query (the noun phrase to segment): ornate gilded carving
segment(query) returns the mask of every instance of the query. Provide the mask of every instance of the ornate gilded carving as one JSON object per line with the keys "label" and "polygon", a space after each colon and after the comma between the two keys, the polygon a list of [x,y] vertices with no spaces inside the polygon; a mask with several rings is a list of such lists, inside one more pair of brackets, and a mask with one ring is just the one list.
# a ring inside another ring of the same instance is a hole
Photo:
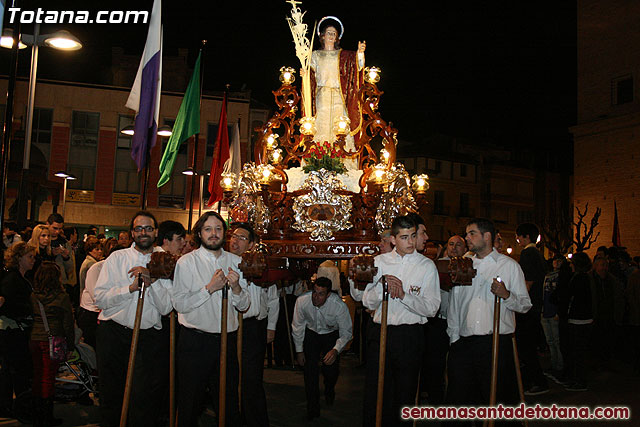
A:
{"label": "ornate gilded carving", "polygon": [[245,164],[242,171],[238,188],[238,192],[237,196],[230,206],[230,216],[233,222],[249,222],[258,233],[266,233],[269,227],[270,221],[270,213],[268,205],[264,201],[261,192],[260,180],[262,179],[262,173],[254,163],[250,162]]}
{"label": "ornate gilded carving", "polygon": [[294,241],[265,240],[264,243],[268,245],[271,257],[313,258],[332,258],[339,259],[350,258],[356,255],[362,254],[369,255],[377,255],[379,252],[378,241],[364,241],[360,242],[356,241],[326,242],[313,242],[305,243]]}
{"label": "ornate gilded carving", "polygon": [[293,208],[296,223],[292,225],[294,229],[305,232],[310,232],[310,240],[315,241],[326,241],[335,239],[332,234],[336,231],[351,229],[352,225],[349,220],[352,206],[350,198],[345,195],[337,194],[335,190],[343,190],[344,186],[335,173],[323,170],[310,172],[301,188],[311,191],[294,199]]}
{"label": "ornate gilded carving", "polygon": [[417,206],[409,185],[410,179],[402,164],[396,163],[387,173],[387,182],[389,182],[388,188],[381,194],[376,216],[376,227],[379,232],[390,228],[394,219],[398,216],[417,211]]}

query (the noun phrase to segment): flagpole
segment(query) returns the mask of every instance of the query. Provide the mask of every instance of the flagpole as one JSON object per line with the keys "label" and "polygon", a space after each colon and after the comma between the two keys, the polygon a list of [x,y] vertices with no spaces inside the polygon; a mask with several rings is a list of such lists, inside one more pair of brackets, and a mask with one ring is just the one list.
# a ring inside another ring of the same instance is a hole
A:
{"label": "flagpole", "polygon": [[[143,185],[141,203],[141,209],[144,210],[146,209],[147,201],[147,190],[150,172],[150,151],[147,147],[146,152],[145,167],[143,173]],[[151,134],[152,128],[147,131]]]}
{"label": "flagpole", "polygon": [[[228,104],[229,90],[231,85],[228,82],[225,86],[225,90],[224,93],[225,95],[223,101],[225,104],[224,106],[228,116]],[[222,201],[221,199],[218,203],[217,210],[218,214],[221,214],[221,209]]]}
{"label": "flagpole", "polygon": [[[188,233],[191,233],[193,214],[193,206],[194,190],[196,182],[195,178],[198,173],[196,173],[199,132],[194,135],[193,155],[191,167],[192,171],[191,180],[191,186],[189,204],[188,229]],[[201,115],[202,107],[202,102],[203,80],[204,75],[203,70],[203,61],[202,54],[208,40],[202,40],[202,45],[199,52],[200,58],[200,94],[199,101],[200,105],[199,110]]]}

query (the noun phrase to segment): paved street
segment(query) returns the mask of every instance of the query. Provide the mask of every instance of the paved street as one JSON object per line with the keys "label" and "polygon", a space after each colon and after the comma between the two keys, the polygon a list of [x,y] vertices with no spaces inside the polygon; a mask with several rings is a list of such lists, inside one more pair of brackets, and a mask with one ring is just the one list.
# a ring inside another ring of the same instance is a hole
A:
{"label": "paved street", "polygon": [[[271,425],[275,427],[290,427],[303,425],[316,426],[355,427],[361,424],[362,389],[364,380],[364,368],[359,365],[357,357],[349,353],[341,360],[341,374],[337,387],[334,406],[327,409],[322,400],[321,417],[308,424],[306,417],[306,406],[302,371],[287,369],[265,369],[265,385],[268,401]],[[631,406],[633,414],[640,414],[640,375],[631,373],[629,362],[624,360],[609,364],[608,368],[601,368],[593,371],[589,391],[585,392],[569,392],[557,384],[550,382],[551,392],[528,399],[528,403],[572,405],[593,407],[599,405]],[[96,426],[99,421],[97,407],[73,403],[56,405],[56,415],[65,419],[65,426]],[[208,411],[201,419],[201,425],[215,425],[213,414]],[[603,423],[586,422],[566,422],[562,425],[578,425],[582,426],[601,425]],[[14,420],[0,419],[0,426],[17,426],[21,424]],[[630,422],[620,423],[617,425],[640,425],[640,420],[632,418]],[[544,422],[531,422],[529,426],[549,426]]]}

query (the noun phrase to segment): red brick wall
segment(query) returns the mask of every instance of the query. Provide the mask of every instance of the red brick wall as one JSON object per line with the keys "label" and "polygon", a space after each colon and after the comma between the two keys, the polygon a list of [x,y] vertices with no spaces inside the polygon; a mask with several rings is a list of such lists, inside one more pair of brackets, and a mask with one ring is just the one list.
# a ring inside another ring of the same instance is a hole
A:
{"label": "red brick wall", "polygon": [[66,170],[68,159],[68,152],[70,140],[70,128],[67,126],[59,126],[53,125],[52,134],[49,179],[54,180],[56,179],[54,175],[55,172],[61,170]]}
{"label": "red brick wall", "polygon": [[[70,127],[57,125],[54,124],[52,128],[51,151],[50,157],[49,180],[54,181],[60,180],[61,179],[54,176],[54,172],[67,170],[68,157],[68,153],[70,141]],[[62,192],[60,192],[60,202],[62,198]]]}
{"label": "red brick wall", "polygon": [[96,175],[94,203],[101,204],[111,204],[114,180],[115,150],[117,136],[115,130],[103,130],[101,129],[99,133],[98,156],[97,155]]}

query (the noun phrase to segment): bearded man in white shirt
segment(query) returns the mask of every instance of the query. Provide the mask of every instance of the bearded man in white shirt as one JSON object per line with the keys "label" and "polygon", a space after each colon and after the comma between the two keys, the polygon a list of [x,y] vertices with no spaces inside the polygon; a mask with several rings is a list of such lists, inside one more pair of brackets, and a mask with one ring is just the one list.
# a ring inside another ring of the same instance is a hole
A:
{"label": "bearded man in white shirt", "polygon": [[373,317],[372,332],[368,333],[364,412],[364,426],[375,426],[379,356],[379,341],[382,310],[383,286],[380,279],[384,276],[388,284],[389,296],[387,323],[387,336],[383,410],[382,424],[386,426],[401,425],[400,412],[401,406],[413,404],[418,384],[418,379],[424,348],[423,324],[427,323],[427,318],[435,315],[440,304],[439,281],[436,266],[432,261],[416,251],[418,227],[409,216],[401,216],[394,219],[391,229],[391,242],[396,246],[392,251],[375,257],[374,263],[378,270],[372,282],[367,285],[362,300],[364,306],[375,311]]}
{"label": "bearded man in white shirt", "polygon": [[200,248],[181,257],[177,262],[174,277],[173,302],[181,328],[177,350],[178,368],[178,426],[193,426],[197,424],[207,384],[211,392],[214,408],[218,413],[219,372],[220,360],[222,293],[225,286],[230,285],[231,289],[228,296],[227,327],[226,424],[230,426],[241,425],[238,403],[238,379],[237,340],[238,318],[237,311],[246,311],[250,305],[247,283],[238,268],[241,261],[240,257],[224,250],[226,223],[218,213],[210,211],[203,214],[196,223],[193,230],[194,239]]}
{"label": "bearded man in white shirt", "polygon": [[[279,313],[279,299],[276,284],[265,288],[252,283],[248,283],[247,291],[250,297],[251,303],[249,309],[243,313],[242,354],[242,416],[244,424],[250,427],[269,427],[269,422],[266,399],[263,383],[264,359],[267,344],[273,342]],[[239,256],[252,249],[256,239],[255,232],[249,223],[237,223],[230,237],[230,252]]]}
{"label": "bearded man in white shirt", "polygon": [[104,263],[95,287],[95,303],[101,311],[98,317],[99,323],[97,331],[97,353],[100,376],[100,409],[103,426],[118,426],[119,422],[131,343],[132,329],[134,325],[141,278],[147,287],[141,321],[141,326],[132,387],[129,414],[129,425],[153,426],[156,418],[154,406],[148,403],[157,401],[158,397],[150,390],[157,367],[158,360],[155,356],[162,350],[161,327],[161,316],[169,313],[172,308],[170,294],[172,280],[164,279],[152,280],[146,267],[153,252],[161,249],[153,246],[157,235],[157,222],[152,213],[140,210],[132,219],[130,229],[135,244],[131,247],[113,253]]}
{"label": "bearded man in white shirt", "polygon": [[319,363],[322,362],[322,370],[325,388],[324,392],[326,405],[331,406],[335,399],[335,386],[339,373],[339,356],[341,352],[352,337],[352,323],[348,308],[336,293],[331,292],[332,285],[331,280],[325,277],[319,277],[313,285],[313,290],[304,294],[297,299],[292,322],[292,334],[297,356],[298,364],[304,367],[305,388],[307,399],[307,413],[309,420],[320,416],[319,397]]}
{"label": "bearded man in white shirt", "polygon": [[447,316],[448,326],[447,330],[451,344],[448,360],[448,381],[447,402],[452,405],[489,404],[493,323],[495,295],[501,298],[500,311],[500,327],[498,375],[499,379],[497,393],[498,402],[508,404],[517,403],[518,399],[515,377],[511,336],[515,329],[515,312],[526,313],[532,306],[526,287],[523,273],[518,263],[509,257],[499,253],[493,247],[495,228],[492,221],[480,218],[470,220],[467,226],[465,239],[469,250],[473,255],[473,266],[477,272],[470,286],[456,286],[451,289]]}

